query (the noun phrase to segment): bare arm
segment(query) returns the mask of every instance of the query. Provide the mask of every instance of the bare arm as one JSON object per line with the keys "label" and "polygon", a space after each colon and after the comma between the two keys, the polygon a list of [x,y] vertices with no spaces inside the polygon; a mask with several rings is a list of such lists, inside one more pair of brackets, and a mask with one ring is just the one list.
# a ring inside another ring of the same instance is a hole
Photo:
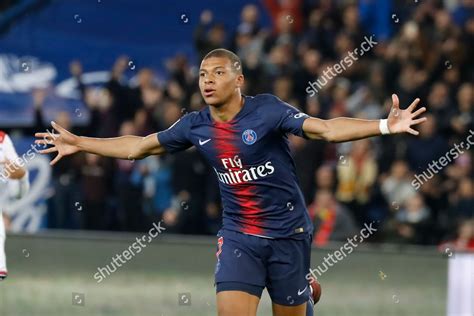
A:
{"label": "bare arm", "polygon": [[[320,139],[332,142],[339,142],[352,141],[373,136],[382,135],[379,126],[380,120],[369,120],[342,117],[334,119],[326,120],[315,118],[309,118],[304,121],[303,125],[303,129],[306,135],[311,139]],[[406,110],[400,110],[398,98],[395,94],[392,96],[393,106],[388,118],[388,127],[391,134],[407,132],[414,135],[418,135],[417,131],[410,127],[423,122],[427,119],[425,117],[417,119],[415,118],[427,110],[423,107],[413,113],[420,99],[415,99]]]}
{"label": "bare arm", "polygon": [[306,135],[311,139],[320,139],[332,142],[340,142],[349,141],[380,135],[379,124],[379,120],[366,120],[343,117],[341,117],[329,120],[324,120],[312,117],[305,120],[303,124],[303,129]]}
{"label": "bare arm", "polygon": [[25,168],[17,164],[12,160],[8,160],[0,162],[0,164],[4,164],[4,173],[8,179],[18,180],[21,179],[25,176],[26,172]]}
{"label": "bare arm", "polygon": [[151,155],[165,153],[164,149],[159,142],[156,133],[143,137],[130,135],[113,138],[100,138],[80,137],[77,146],[81,152],[82,151],[108,157],[124,159],[141,159]]}
{"label": "bare arm", "polygon": [[113,138],[95,138],[79,136],[73,134],[54,122],[51,124],[58,134],[44,133],[37,133],[34,135],[38,138],[34,143],[45,145],[52,145],[52,147],[39,151],[43,154],[58,152],[58,154],[51,163],[52,166],[63,157],[82,151],[108,157],[123,159],[141,159],[150,155],[166,153],[164,147],[160,145],[156,133],[143,137],[130,135]]}

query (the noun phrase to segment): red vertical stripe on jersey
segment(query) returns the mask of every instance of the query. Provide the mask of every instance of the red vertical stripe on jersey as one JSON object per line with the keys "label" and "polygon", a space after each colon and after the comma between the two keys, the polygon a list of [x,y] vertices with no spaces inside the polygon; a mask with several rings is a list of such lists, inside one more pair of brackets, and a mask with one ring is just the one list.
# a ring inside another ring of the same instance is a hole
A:
{"label": "red vertical stripe on jersey", "polygon": [[6,135],[5,132],[1,131],[0,132],[0,144],[3,143],[5,136]]}
{"label": "red vertical stripe on jersey", "polygon": [[[256,199],[256,186],[244,182],[239,184],[229,184],[232,188],[234,194],[234,198],[237,200],[240,207],[241,216],[244,223],[242,229],[243,233],[262,235],[263,231],[260,225],[261,219],[259,215],[260,211],[260,208]],[[241,141],[241,136],[237,130],[233,129],[232,122],[224,123],[218,123],[214,123],[215,139],[215,144],[218,158],[220,160],[224,158],[233,158],[240,153],[239,149],[235,142]],[[230,167],[230,170],[234,171],[239,170],[239,167]]]}

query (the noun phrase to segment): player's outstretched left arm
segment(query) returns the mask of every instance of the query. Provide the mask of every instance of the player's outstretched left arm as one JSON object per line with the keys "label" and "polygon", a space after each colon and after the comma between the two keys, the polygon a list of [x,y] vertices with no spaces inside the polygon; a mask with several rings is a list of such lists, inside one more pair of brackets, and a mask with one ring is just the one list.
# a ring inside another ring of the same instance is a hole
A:
{"label": "player's outstretched left arm", "polygon": [[342,117],[328,120],[324,120],[312,117],[305,120],[302,127],[307,137],[311,139],[320,139],[332,142],[340,142],[351,141],[384,134],[388,134],[409,133],[417,136],[420,133],[411,127],[426,121],[426,117],[416,118],[426,110],[425,106],[415,111],[420,99],[416,98],[407,109],[403,110],[399,109],[399,100],[397,95],[393,93],[392,98],[393,105],[387,120],[367,120]]}

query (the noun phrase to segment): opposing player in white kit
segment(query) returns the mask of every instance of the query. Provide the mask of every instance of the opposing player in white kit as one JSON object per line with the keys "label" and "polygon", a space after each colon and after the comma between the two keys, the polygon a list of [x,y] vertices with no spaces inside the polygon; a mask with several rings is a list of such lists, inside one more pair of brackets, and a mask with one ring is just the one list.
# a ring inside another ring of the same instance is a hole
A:
{"label": "opposing player in white kit", "polygon": [[5,248],[5,241],[6,237],[3,211],[8,205],[8,200],[11,198],[20,198],[25,194],[29,186],[27,170],[18,164],[18,160],[19,158],[10,138],[6,133],[0,131],[0,281],[4,280],[7,276],[7,272]]}

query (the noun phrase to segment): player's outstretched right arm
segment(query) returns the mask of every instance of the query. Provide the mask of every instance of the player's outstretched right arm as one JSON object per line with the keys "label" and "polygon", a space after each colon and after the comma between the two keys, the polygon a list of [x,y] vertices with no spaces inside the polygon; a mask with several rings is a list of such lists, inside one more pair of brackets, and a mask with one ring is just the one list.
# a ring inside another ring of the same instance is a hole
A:
{"label": "player's outstretched right arm", "polygon": [[108,157],[123,159],[141,159],[154,154],[161,154],[165,153],[165,148],[160,145],[156,133],[143,137],[130,135],[113,138],[95,138],[79,136],[68,131],[53,121],[52,126],[57,133],[36,133],[35,136],[38,139],[34,143],[45,145],[52,145],[52,147],[39,151],[43,154],[56,152],[58,153],[54,160],[49,164],[54,165],[63,157],[82,151]]}

